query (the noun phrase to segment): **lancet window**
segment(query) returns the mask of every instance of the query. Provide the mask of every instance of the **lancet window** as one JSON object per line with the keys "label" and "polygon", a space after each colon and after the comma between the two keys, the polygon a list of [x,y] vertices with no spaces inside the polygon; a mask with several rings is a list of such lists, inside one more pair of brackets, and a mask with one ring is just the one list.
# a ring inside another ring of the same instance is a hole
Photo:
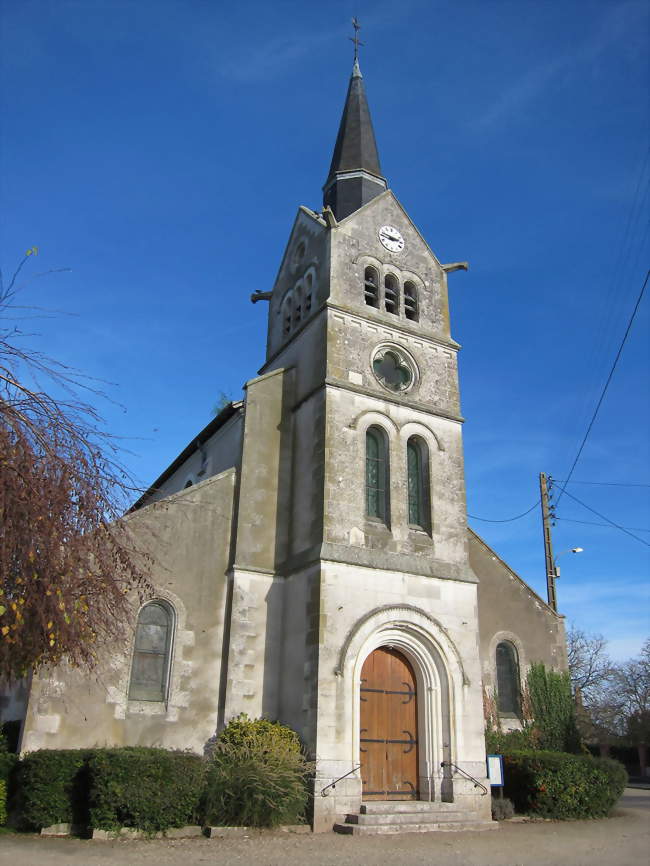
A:
{"label": "lancet window", "polygon": [[518,658],[516,649],[513,644],[507,641],[502,641],[496,647],[497,695],[498,712],[503,714],[510,715],[520,715],[520,687]]}
{"label": "lancet window", "polygon": [[388,479],[389,475],[388,452],[388,440],[386,434],[380,427],[372,426],[366,431],[366,513],[368,517],[378,519],[387,524],[389,512],[388,501]]}
{"label": "lancet window", "polygon": [[430,527],[429,479],[428,450],[425,442],[419,437],[414,437],[409,438],[407,445],[408,510],[408,521],[410,525],[429,531]]}
{"label": "lancet window", "polygon": [[145,605],[141,610],[137,621],[134,650],[129,689],[129,700],[165,701],[167,697],[170,660],[174,620],[172,608],[165,602],[154,601]]}
{"label": "lancet window", "polygon": [[377,270],[372,267],[366,267],[364,274],[364,286],[365,304],[375,308],[379,308],[379,279]]}
{"label": "lancet window", "polygon": [[407,319],[417,322],[419,318],[418,304],[417,289],[415,285],[412,281],[406,281],[404,284],[404,312]]}
{"label": "lancet window", "polygon": [[386,312],[393,314],[398,315],[399,311],[399,283],[396,277],[392,274],[386,274],[384,281],[384,304]]}

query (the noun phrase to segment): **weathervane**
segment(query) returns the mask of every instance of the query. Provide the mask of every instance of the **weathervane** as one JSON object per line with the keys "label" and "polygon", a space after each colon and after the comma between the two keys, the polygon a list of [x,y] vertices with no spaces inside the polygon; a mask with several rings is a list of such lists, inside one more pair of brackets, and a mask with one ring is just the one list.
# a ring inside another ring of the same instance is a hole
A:
{"label": "weathervane", "polygon": [[365,44],[359,40],[358,33],[361,28],[357,18],[353,16],[352,23],[355,33],[354,37],[349,37],[350,41],[353,41],[354,45],[354,60],[358,62],[358,49],[359,45]]}

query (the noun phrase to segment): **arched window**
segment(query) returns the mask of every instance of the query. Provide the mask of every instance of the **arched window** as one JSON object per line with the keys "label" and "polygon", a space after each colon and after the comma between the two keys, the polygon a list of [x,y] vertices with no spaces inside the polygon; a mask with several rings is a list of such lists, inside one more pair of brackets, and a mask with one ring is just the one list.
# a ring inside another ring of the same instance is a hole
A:
{"label": "arched window", "polygon": [[408,505],[408,521],[410,525],[429,531],[431,526],[429,496],[429,480],[428,449],[425,442],[419,437],[410,437],[407,446]]}
{"label": "arched window", "polygon": [[496,650],[497,690],[497,701],[499,713],[511,715],[520,715],[520,692],[519,667],[516,649],[511,642],[503,641],[498,644]]}
{"label": "arched window", "polygon": [[304,282],[305,286],[304,305],[304,310],[306,316],[311,312],[312,302],[313,278],[312,273],[308,273],[305,278]]}
{"label": "arched window", "polygon": [[142,608],[138,617],[135,639],[135,644],[128,697],[132,700],[157,701],[164,701],[167,697],[169,667],[174,619],[173,611],[167,603],[160,601],[154,601],[147,604]]}
{"label": "arched window", "polygon": [[388,524],[389,509],[388,504],[388,479],[389,475],[388,456],[388,443],[386,434],[380,427],[372,426],[366,431],[366,513],[368,517],[376,518]]}
{"label": "arched window", "polygon": [[299,285],[294,289],[293,312],[293,323],[295,327],[300,323],[302,316],[302,295],[301,286]]}
{"label": "arched window", "polygon": [[364,275],[364,286],[365,302],[366,304],[375,308],[379,308],[379,280],[378,273],[374,267],[366,267]]}
{"label": "arched window", "polygon": [[419,317],[417,291],[415,284],[410,281],[404,282],[404,310],[406,318],[412,321],[418,321]]}
{"label": "arched window", "polygon": [[397,278],[392,274],[386,274],[384,281],[384,298],[385,310],[390,313],[397,315],[399,312],[399,284]]}
{"label": "arched window", "polygon": [[287,335],[290,333],[292,324],[292,300],[290,294],[286,299],[284,303],[283,310],[283,334]]}

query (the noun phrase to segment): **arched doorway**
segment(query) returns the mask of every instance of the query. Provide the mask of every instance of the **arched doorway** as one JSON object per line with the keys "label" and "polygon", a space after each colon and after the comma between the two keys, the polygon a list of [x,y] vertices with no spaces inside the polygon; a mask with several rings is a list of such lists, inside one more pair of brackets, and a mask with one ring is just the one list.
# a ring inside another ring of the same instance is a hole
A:
{"label": "arched doorway", "polygon": [[365,660],[362,669],[360,689],[360,757],[363,800],[409,800],[418,798],[418,726],[416,678],[410,662],[397,650],[383,646],[372,651]]}

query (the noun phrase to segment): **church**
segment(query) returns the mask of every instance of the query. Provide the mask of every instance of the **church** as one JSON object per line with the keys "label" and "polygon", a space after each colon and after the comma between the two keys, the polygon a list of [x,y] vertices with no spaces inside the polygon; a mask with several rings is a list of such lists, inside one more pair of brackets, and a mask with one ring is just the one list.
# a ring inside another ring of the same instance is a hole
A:
{"label": "church", "polygon": [[319,212],[299,206],[272,291],[254,293],[253,302],[268,303],[266,362],[244,386],[244,399],[227,404],[162,473],[125,518],[150,553],[153,594],[135,613],[137,623],[127,649],[106,658],[92,675],[62,667],[34,675],[25,702],[21,749],[146,745],[201,753],[215,732],[241,713],[278,720],[296,729],[315,764],[313,830],[351,832],[489,825],[490,815],[484,734],[486,705],[495,707],[505,728],[519,725],[521,687],[529,664],[540,661],[557,670],[567,667],[563,617],[538,596],[467,524],[456,341],[452,338],[447,285],[467,263],[443,263],[428,245],[383,176],[360,67],[356,56]]}

